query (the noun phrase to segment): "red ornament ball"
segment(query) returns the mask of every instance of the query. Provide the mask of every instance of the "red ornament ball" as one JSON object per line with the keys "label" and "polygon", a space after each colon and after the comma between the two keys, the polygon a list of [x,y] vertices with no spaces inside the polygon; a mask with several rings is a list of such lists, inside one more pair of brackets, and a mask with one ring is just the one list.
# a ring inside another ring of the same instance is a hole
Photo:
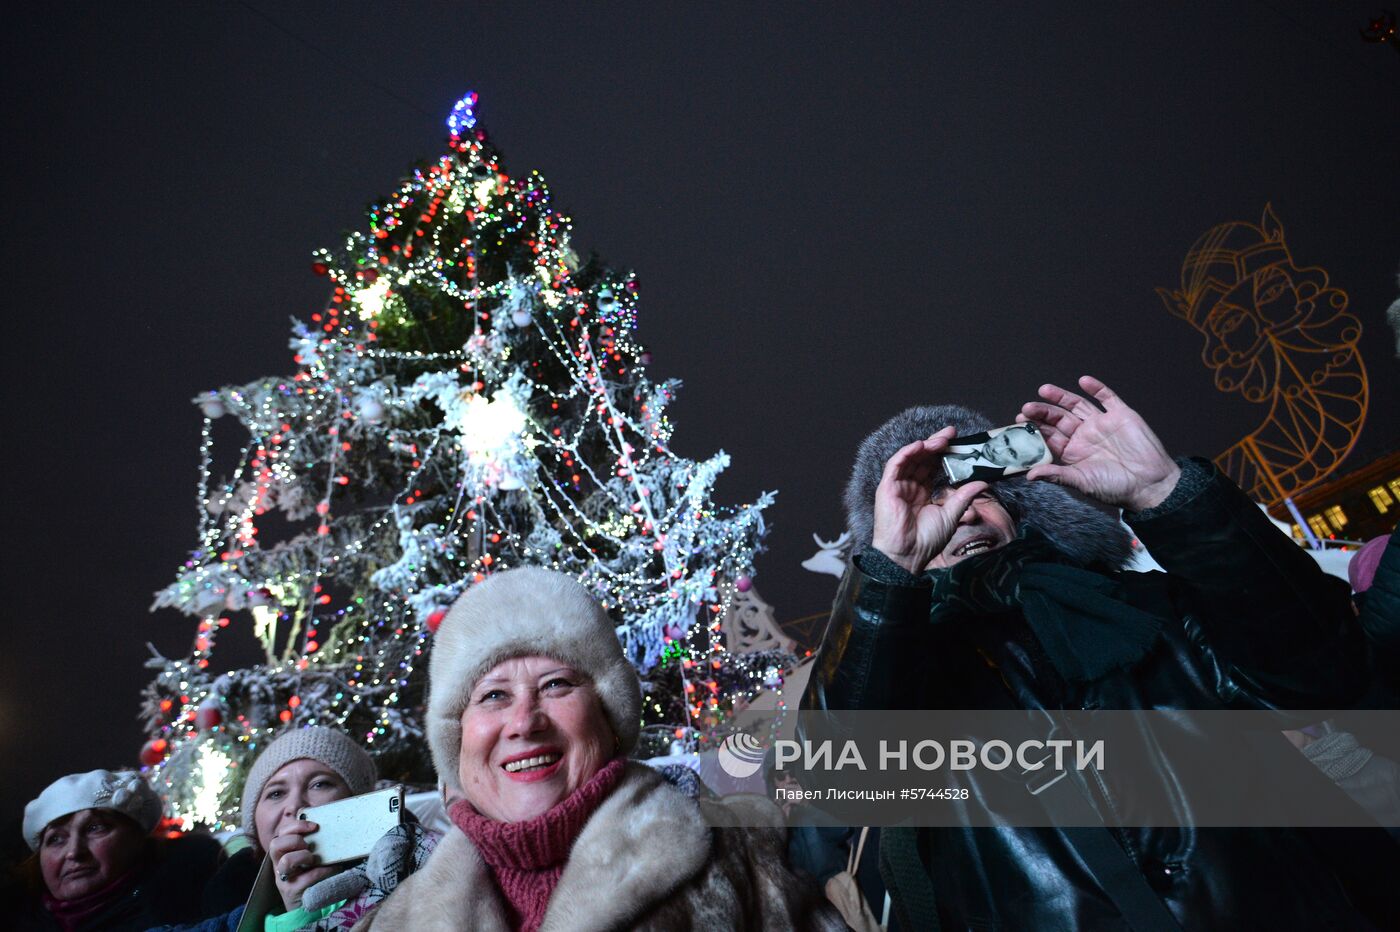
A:
{"label": "red ornament ball", "polygon": [[373,284],[379,276],[379,271],[373,268],[369,268],[360,273],[362,280],[369,284]]}
{"label": "red ornament ball", "polygon": [[746,575],[737,578],[735,582],[736,589],[740,592],[748,592],[752,587],[752,581],[750,577]]}
{"label": "red ornament ball", "polygon": [[428,615],[426,619],[426,625],[429,631],[435,634],[446,616],[447,611],[443,609],[438,609]]}
{"label": "red ornament ball", "polygon": [[196,727],[201,730],[209,730],[222,724],[223,718],[222,708],[217,701],[210,701],[201,705],[197,711],[195,721]]}
{"label": "red ornament ball", "polygon": [[329,271],[328,265],[323,262],[317,261],[312,263],[311,268],[314,274],[321,276],[327,275]]}
{"label": "red ornament ball", "polygon": [[161,738],[149,740],[142,748],[139,755],[139,759],[142,764],[148,766],[153,766],[159,763],[164,759],[169,747],[168,740]]}

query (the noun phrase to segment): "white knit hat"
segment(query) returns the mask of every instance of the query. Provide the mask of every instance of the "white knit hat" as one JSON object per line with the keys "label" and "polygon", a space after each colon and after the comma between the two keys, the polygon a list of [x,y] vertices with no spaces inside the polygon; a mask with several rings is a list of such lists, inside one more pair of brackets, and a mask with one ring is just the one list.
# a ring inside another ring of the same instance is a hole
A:
{"label": "white knit hat", "polygon": [[377,775],[376,767],[370,755],[347,735],[329,727],[313,726],[285,731],[269,744],[256,760],[249,772],[242,795],[242,826],[244,834],[251,840],[257,842],[254,816],[257,802],[266,783],[285,764],[300,759],[315,760],[329,767],[344,780],[354,796],[373,790]]}
{"label": "white knit hat", "polygon": [[23,835],[32,850],[37,850],[44,828],[55,820],[86,809],[108,809],[126,816],[138,825],[143,833],[151,833],[161,817],[162,805],[158,796],[138,773],[131,771],[114,772],[99,769],[84,773],[66,776],[49,785],[39,796],[26,805],[23,822]]}
{"label": "white knit hat", "polygon": [[624,755],[635,746],[640,728],[641,690],[637,672],[624,656],[612,620],[586,588],[568,575],[540,568],[526,567],[503,571],[472,587],[456,601],[442,622],[432,644],[429,669],[428,738],[439,780],[453,791],[462,792],[458,773],[462,731],[460,718],[479,679],[504,660],[539,655],[567,664],[590,677]]}

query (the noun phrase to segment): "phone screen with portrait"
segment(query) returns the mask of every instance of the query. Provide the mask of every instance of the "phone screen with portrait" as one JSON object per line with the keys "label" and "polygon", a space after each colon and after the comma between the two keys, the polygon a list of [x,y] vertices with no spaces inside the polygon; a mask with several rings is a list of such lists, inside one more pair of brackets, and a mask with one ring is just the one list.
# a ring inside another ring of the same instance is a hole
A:
{"label": "phone screen with portrait", "polygon": [[943,470],[951,484],[959,484],[974,480],[993,481],[1025,473],[1035,466],[1051,462],[1053,457],[1036,425],[1032,423],[1017,423],[979,433],[953,438],[943,458]]}

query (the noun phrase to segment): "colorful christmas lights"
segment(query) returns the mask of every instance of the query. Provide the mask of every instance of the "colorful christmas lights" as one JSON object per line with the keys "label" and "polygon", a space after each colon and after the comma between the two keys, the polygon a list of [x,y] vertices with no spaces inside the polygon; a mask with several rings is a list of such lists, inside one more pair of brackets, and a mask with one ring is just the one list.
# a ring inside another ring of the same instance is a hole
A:
{"label": "colorful christmas lights", "polygon": [[[148,761],[180,821],[216,824],[233,817],[245,768],[269,736],[286,724],[324,723],[347,729],[380,757],[381,771],[431,780],[421,720],[424,656],[445,607],[474,583],[511,566],[540,565],[568,572],[593,590],[617,620],[619,638],[648,684],[644,718],[653,753],[697,746],[734,706],[781,679],[787,657],[773,651],[738,656],[726,650],[718,623],[749,574],[771,494],[740,508],[716,508],[709,496],[727,455],[696,463],[673,455],[665,410],[679,383],[651,383],[635,333],[639,289],[635,277],[573,254],[569,219],[557,213],[538,173],[512,178],[477,123],[475,93],[452,108],[448,154],[411,174],[394,194],[368,209],[368,229],[317,255],[312,268],[333,286],[325,307],[294,327],[290,346],[299,369],[291,376],[203,393],[195,399],[206,417],[200,455],[198,547],[155,601],[200,619],[191,656],[149,662],[159,673],[147,691]],[[263,647],[267,665],[217,673],[211,667],[218,634],[229,625],[247,625]],[[249,440],[228,478],[214,482],[213,420],[227,415],[248,431]]]}

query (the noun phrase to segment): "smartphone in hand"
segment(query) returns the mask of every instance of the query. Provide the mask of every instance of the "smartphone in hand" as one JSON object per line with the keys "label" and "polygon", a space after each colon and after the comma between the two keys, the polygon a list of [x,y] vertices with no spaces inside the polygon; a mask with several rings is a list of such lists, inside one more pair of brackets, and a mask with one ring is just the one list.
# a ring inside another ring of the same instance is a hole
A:
{"label": "smartphone in hand", "polygon": [[306,841],[312,848],[321,864],[333,864],[365,858],[378,839],[403,821],[403,785],[398,785],[318,806],[306,808],[298,812],[298,818],[318,823],[318,831],[306,836]]}
{"label": "smartphone in hand", "polygon": [[973,480],[993,481],[1027,472],[1034,466],[1051,462],[1053,458],[1036,424],[1025,422],[991,429],[987,431],[953,438],[943,458],[943,469],[950,483],[957,484]]}

